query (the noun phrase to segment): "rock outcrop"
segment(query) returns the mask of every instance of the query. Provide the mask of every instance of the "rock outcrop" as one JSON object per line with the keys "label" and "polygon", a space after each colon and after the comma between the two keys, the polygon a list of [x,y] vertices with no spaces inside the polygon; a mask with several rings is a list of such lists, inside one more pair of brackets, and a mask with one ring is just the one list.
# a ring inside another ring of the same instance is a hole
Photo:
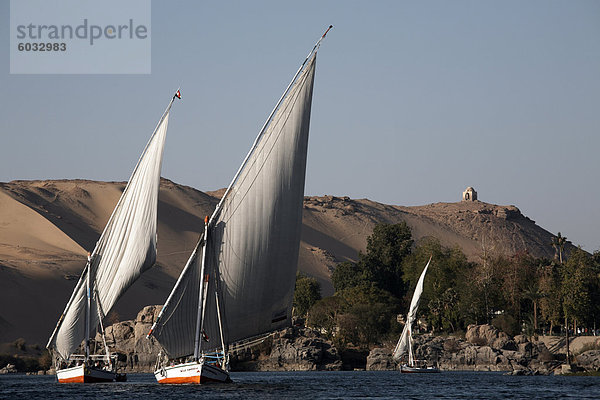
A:
{"label": "rock outcrop", "polygon": [[[418,335],[414,337],[415,357],[420,360],[425,360],[431,365],[437,365],[443,370],[496,371],[503,371],[517,375],[549,375],[561,365],[548,350],[543,342],[533,341],[522,335],[512,338],[505,333],[490,325],[470,325],[464,339],[458,338],[427,335]],[[367,359],[367,370],[393,370],[398,368],[391,358],[391,350],[377,348],[372,350]],[[594,359],[592,354],[589,360]],[[588,362],[593,366],[593,361]]]}
{"label": "rock outcrop", "polygon": [[[450,336],[417,335],[413,338],[416,358],[438,366],[443,370],[494,371],[503,371],[513,375],[547,375],[553,373],[564,373],[561,364],[545,345],[544,341],[532,339],[524,335],[512,337],[490,325],[470,325],[464,339]],[[231,351],[230,363],[232,371],[286,371],[341,370],[343,366],[340,353],[331,342],[312,329],[295,326],[273,333],[261,342],[246,346],[239,346]],[[147,306],[139,312],[135,320],[119,322],[106,328],[107,343],[112,352],[118,354],[119,366],[126,372],[152,372],[161,346],[152,338],[147,340],[146,336],[159,311],[161,306]],[[394,370],[398,368],[392,357],[391,349],[378,347],[371,350],[366,359],[366,370]],[[600,371],[600,350],[590,350],[577,355],[573,367],[579,370]],[[0,373],[13,372],[8,365]],[[96,340],[99,345],[102,339],[97,334]]]}
{"label": "rock outcrop", "polygon": [[470,343],[477,345],[489,346],[495,350],[510,350],[514,351],[518,350],[515,340],[511,339],[506,333],[489,324],[483,325],[470,325],[467,329],[465,336],[466,340]]}
{"label": "rock outcrop", "polygon": [[367,357],[366,364],[366,370],[393,370],[397,369],[397,365],[392,356],[392,352],[390,349],[382,348],[373,348]]}
{"label": "rock outcrop", "polygon": [[[124,321],[116,323],[110,326],[106,327],[106,338],[110,351],[118,355],[118,367],[122,369],[126,372],[153,372],[157,356],[160,351],[160,346],[153,337],[146,338],[152,324],[160,311],[161,306],[145,306],[138,314],[135,320]],[[101,337],[98,333],[96,336],[96,343],[101,344]]]}
{"label": "rock outcrop", "polygon": [[0,374],[18,373],[16,372],[18,372],[15,365],[11,364],[7,364],[5,367],[0,369]]}
{"label": "rock outcrop", "polygon": [[245,371],[297,371],[320,370],[341,370],[342,362],[338,352],[331,342],[322,337],[317,331],[307,328],[302,328],[294,326],[274,333],[257,346],[235,349],[231,354],[230,363],[232,370]]}
{"label": "rock outcrop", "polygon": [[575,357],[576,365],[583,369],[587,371],[600,371],[600,350],[589,350],[580,354]]}
{"label": "rock outcrop", "polygon": [[[331,342],[325,339],[316,331],[307,328],[292,327],[276,332],[269,336],[261,343],[235,349],[230,353],[230,363],[232,370],[245,371],[271,371],[340,370],[343,364],[336,349]],[[158,354],[161,348],[154,337],[147,340],[146,336],[158,314],[161,306],[147,306],[140,311],[135,320],[119,322],[107,327],[106,332],[107,344],[112,352],[118,354],[118,366],[126,372],[153,372]],[[101,344],[101,337],[98,333],[96,337],[96,343]]]}

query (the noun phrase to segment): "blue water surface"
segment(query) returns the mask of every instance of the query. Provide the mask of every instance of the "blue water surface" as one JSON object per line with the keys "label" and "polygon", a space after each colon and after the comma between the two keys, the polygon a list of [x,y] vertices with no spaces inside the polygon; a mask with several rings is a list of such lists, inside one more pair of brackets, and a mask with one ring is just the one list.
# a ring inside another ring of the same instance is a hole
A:
{"label": "blue water surface", "polygon": [[158,399],[162,400],[199,398],[206,399],[337,399],[600,399],[600,377],[530,376],[508,376],[493,372],[443,372],[439,374],[402,374],[392,371],[356,371],[352,372],[240,372],[231,374],[235,383],[200,385],[158,385],[152,374],[129,374],[127,383],[80,384],[57,384],[54,376],[0,375],[0,399]]}

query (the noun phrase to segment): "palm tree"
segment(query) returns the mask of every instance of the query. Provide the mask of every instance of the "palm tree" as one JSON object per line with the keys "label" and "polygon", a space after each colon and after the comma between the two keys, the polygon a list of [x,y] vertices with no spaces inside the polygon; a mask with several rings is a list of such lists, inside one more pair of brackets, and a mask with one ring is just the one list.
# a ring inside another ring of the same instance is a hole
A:
{"label": "palm tree", "polygon": [[556,237],[552,237],[551,242],[551,244],[555,250],[555,259],[558,256],[560,264],[564,263],[563,262],[562,256],[564,249],[564,247],[567,241],[567,237],[565,236],[561,236],[560,232],[559,231]]}
{"label": "palm tree", "polygon": [[524,292],[524,297],[532,301],[533,307],[533,316],[534,332],[538,333],[537,332],[538,327],[537,320],[537,312],[538,304],[539,300],[544,297],[544,293],[540,289],[538,285],[537,285],[532,285],[527,288]]}

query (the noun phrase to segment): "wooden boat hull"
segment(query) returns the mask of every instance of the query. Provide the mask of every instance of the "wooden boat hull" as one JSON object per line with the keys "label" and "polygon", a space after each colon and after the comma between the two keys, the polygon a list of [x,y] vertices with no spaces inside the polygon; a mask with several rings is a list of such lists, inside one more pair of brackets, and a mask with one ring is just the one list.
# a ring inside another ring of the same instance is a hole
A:
{"label": "wooden boat hull", "polygon": [[411,367],[407,365],[402,365],[400,369],[401,374],[402,373],[439,373],[440,371],[438,368],[434,367]]}
{"label": "wooden boat hull", "polygon": [[[111,371],[107,371],[102,369],[98,369],[93,367],[86,367],[83,365],[57,370],[57,378],[59,383],[89,383],[110,382],[114,382],[116,379],[118,374]],[[120,378],[124,376],[119,374]]]}
{"label": "wooden boat hull", "polygon": [[231,382],[230,376],[228,372],[216,366],[197,362],[191,362],[162,368],[154,372],[158,383],[164,384],[193,384],[216,383],[222,383]]}

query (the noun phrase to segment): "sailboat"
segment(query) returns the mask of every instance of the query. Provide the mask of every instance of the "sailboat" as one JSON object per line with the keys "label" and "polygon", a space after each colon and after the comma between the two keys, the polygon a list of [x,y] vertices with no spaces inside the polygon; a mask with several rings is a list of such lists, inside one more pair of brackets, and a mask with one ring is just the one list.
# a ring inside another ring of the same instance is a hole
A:
{"label": "sailboat", "polygon": [[428,366],[424,360],[416,360],[414,356],[412,333],[412,325],[416,319],[416,315],[423,289],[423,285],[425,276],[431,261],[431,256],[420,276],[414,292],[407,315],[403,331],[393,353],[393,357],[396,362],[401,362],[403,356],[408,353],[408,363],[401,364],[400,371],[403,373],[435,373],[440,371],[436,366]]}
{"label": "sailboat", "polygon": [[331,25],[310,51],[264,124],[248,153],[210,218],[206,217],[202,234],[173,289],[162,308],[148,335],[155,337],[163,348],[157,360],[155,375],[158,382],[176,384],[186,383],[229,382],[229,346],[244,340],[252,340],[291,324],[291,311],[300,240],[306,164],[313,85],[317,51]]}
{"label": "sailboat", "polygon": [[[117,301],[142,273],[154,265],[156,258],[156,248],[157,208],[161,166],[170,110],[175,98],[182,98],[178,89],[169,103],[136,165],[133,172],[92,253],[89,253],[86,265],[76,286],[46,346],[52,354],[58,382],[63,383],[80,383],[121,381],[126,379],[125,375],[116,373],[116,355],[111,355],[105,340],[103,319]],[[103,354],[91,354],[90,342],[99,325],[103,343]],[[84,340],[84,354],[74,354]]]}

